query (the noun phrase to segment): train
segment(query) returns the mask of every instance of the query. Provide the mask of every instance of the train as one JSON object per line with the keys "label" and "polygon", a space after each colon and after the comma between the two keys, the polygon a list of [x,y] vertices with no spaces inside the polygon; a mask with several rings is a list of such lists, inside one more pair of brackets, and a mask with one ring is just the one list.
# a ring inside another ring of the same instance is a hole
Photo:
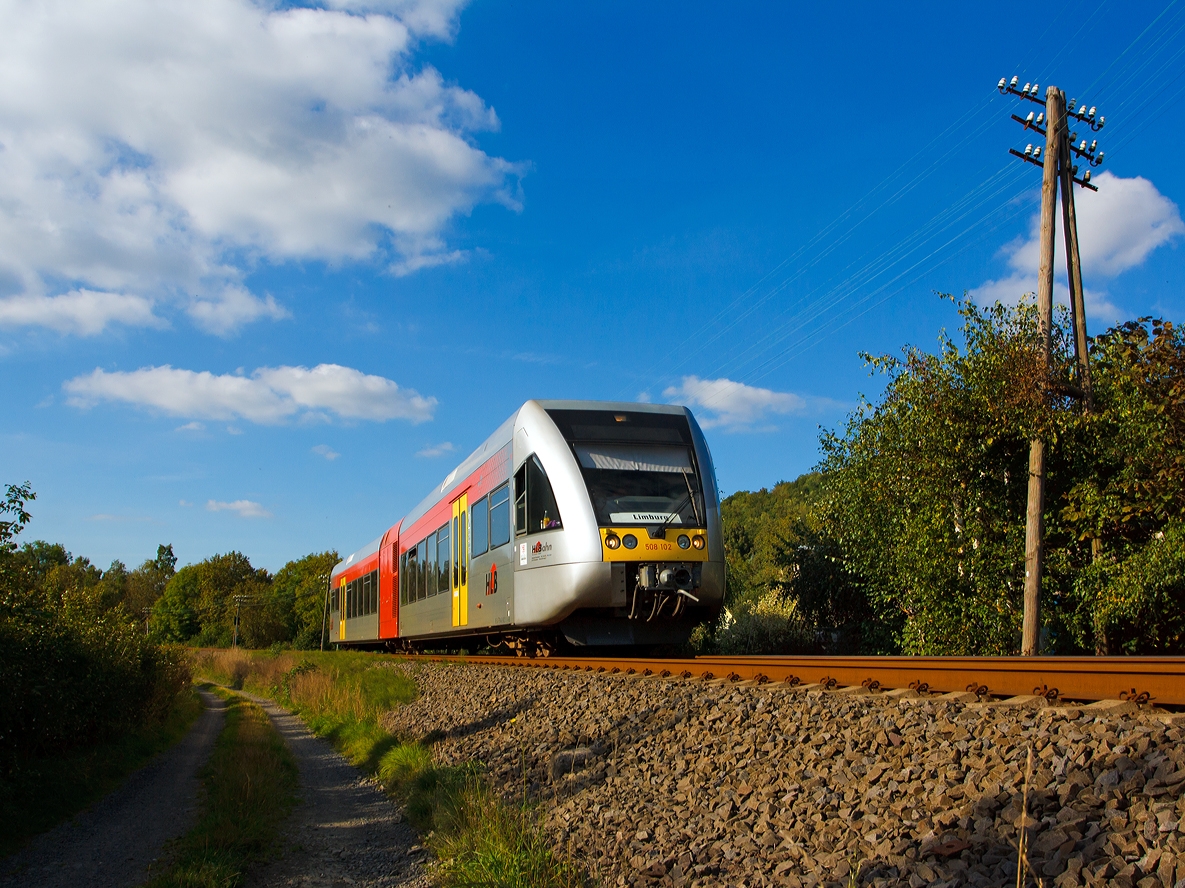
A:
{"label": "train", "polygon": [[408,513],[372,542],[345,557],[332,569],[327,596],[330,642],[337,646],[379,648],[398,651],[498,649],[538,657],[571,649],[669,649],[686,641],[696,625],[719,615],[725,590],[725,565],[718,489],[708,444],[690,409],[682,406],[590,401],[528,400]]}

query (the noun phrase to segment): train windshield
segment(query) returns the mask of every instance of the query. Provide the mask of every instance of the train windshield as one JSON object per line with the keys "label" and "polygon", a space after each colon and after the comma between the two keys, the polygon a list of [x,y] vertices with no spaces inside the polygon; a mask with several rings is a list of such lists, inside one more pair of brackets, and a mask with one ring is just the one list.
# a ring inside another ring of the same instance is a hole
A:
{"label": "train windshield", "polygon": [[549,412],[570,444],[581,468],[598,522],[602,526],[664,525],[702,527],[705,521],[703,496],[689,427],[685,416],[677,414],[617,413],[595,411],[555,410]]}

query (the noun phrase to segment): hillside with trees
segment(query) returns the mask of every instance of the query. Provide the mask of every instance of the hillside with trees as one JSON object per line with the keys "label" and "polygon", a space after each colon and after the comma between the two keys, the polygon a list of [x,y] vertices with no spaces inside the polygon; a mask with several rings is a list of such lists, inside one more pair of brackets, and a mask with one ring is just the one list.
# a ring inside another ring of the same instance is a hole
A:
{"label": "hillside with trees", "polygon": [[[1185,336],[1167,320],[1144,319],[1115,326],[1094,339],[1089,352],[1095,388],[1094,410],[1086,411],[1074,394],[1072,343],[1063,317],[1055,330],[1052,383],[1044,386],[1034,306],[982,308],[963,300],[961,342],[944,334],[935,353],[907,347],[900,356],[865,356],[888,383],[878,402],[864,401],[841,430],[824,433],[819,471],[773,489],[732,495],[723,503],[730,608],[713,634],[716,646],[725,650],[741,629],[743,649],[783,650],[832,648],[925,654],[1015,654],[1020,647],[1029,437],[1039,434],[1048,442],[1043,593],[1043,649],[1050,653],[1185,653]],[[778,643],[745,626],[752,623],[787,627]]]}

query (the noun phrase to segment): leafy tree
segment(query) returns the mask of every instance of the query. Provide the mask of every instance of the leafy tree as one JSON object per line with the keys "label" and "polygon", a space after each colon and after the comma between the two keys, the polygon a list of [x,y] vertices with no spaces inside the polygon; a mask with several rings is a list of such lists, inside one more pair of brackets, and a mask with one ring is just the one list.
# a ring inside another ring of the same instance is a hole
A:
{"label": "leafy tree", "polygon": [[[867,358],[889,378],[883,397],[875,404],[865,401],[842,432],[823,435],[824,492],[817,508],[824,534],[838,546],[838,558],[863,591],[876,618],[907,653],[1002,654],[1017,651],[1023,606],[1025,516],[1029,441],[1038,434],[1046,443],[1045,571],[1042,584],[1045,649],[1054,652],[1182,649],[1174,615],[1185,605],[1169,545],[1151,548],[1153,541],[1176,539],[1169,524],[1185,514],[1185,342],[1170,323],[1146,320],[1116,327],[1094,340],[1090,353],[1096,408],[1087,414],[1073,397],[1073,360],[1064,315],[1055,324],[1049,382],[1040,355],[1036,311],[1030,303],[981,309],[965,299],[960,305],[963,345],[943,334],[936,355],[907,347],[901,357]],[[1154,583],[1150,565],[1168,573]]]}
{"label": "leafy tree", "polygon": [[238,552],[231,552],[224,555],[216,555],[194,565],[188,565],[177,572],[168,583],[163,594],[153,607],[152,615],[159,636],[170,641],[215,646],[229,646],[233,638],[237,596],[247,600],[248,608],[238,607],[239,614],[264,601],[272,579],[266,570],[253,568],[246,556]]}
{"label": "leafy tree", "polygon": [[0,683],[6,690],[0,697],[0,807],[10,810],[15,800],[10,791],[25,759],[91,743],[164,717],[189,684],[183,658],[152,643],[120,604],[121,567],[117,562],[107,576],[85,558],[75,558],[61,546],[38,541],[17,548],[14,539],[31,519],[24,506],[35,497],[28,485],[8,487],[0,512],[15,517],[0,523]]}
{"label": "leafy tree", "polygon": [[146,560],[137,568],[128,574],[124,602],[129,612],[134,615],[139,615],[146,609],[150,609],[163,594],[165,589],[175,573],[177,559],[170,544],[163,544],[158,546],[156,558]]}
{"label": "leafy tree", "polygon": [[325,592],[333,567],[340,559],[336,550],[319,553],[312,553],[300,559],[288,562],[276,573],[272,587],[272,594],[278,608],[287,608],[289,632],[287,637],[295,648],[310,649],[319,647],[322,635]]}

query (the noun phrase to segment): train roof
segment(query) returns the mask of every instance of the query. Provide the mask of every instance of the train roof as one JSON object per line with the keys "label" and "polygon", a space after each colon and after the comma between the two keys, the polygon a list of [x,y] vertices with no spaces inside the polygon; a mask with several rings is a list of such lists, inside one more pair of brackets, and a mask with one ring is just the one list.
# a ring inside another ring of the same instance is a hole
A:
{"label": "train roof", "polygon": [[[516,422],[523,409],[533,403],[544,410],[591,410],[624,411],[665,414],[682,414],[688,412],[684,406],[630,402],[583,400],[535,400],[525,402],[479,446],[444,478],[403,520],[402,525],[409,527],[457,486],[470,476],[472,472],[499,450],[512,442]],[[334,567],[332,575],[336,576],[353,564],[377,552],[386,533],[350,555]]]}

